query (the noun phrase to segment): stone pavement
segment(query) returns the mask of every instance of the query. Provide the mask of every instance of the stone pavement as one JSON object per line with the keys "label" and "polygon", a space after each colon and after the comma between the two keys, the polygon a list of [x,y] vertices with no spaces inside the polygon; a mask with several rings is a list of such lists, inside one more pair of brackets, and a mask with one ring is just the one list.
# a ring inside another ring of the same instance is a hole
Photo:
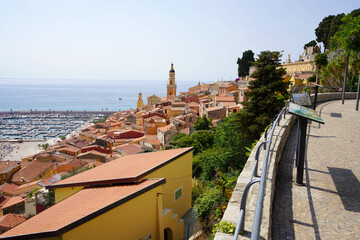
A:
{"label": "stone pavement", "polygon": [[280,161],[276,184],[276,189],[274,199],[272,223],[272,239],[360,239],[360,117],[360,112],[355,112],[355,100],[345,100],[345,105],[341,105],[341,101],[333,101],[320,104],[316,109],[325,122],[324,126],[314,122],[309,122],[307,130],[307,152],[305,156],[304,186],[298,186],[294,184],[296,177],[296,167],[294,167],[297,135],[297,124],[294,125]]}

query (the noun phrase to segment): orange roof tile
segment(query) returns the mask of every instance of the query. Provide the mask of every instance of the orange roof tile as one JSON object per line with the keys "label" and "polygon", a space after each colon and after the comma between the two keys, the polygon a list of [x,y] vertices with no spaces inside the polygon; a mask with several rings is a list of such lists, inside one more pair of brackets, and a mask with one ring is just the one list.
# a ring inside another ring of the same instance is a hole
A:
{"label": "orange roof tile", "polygon": [[213,107],[207,108],[205,109],[207,112],[220,110],[224,108],[222,107],[215,106]]}
{"label": "orange roof tile", "polygon": [[159,127],[156,129],[162,132],[165,132],[173,128],[176,130],[175,126],[174,126],[170,124],[167,125],[163,127]]}
{"label": "orange roof tile", "polygon": [[0,208],[2,208],[12,197],[4,195],[1,197],[0,198]]}
{"label": "orange roof tile", "polygon": [[18,185],[6,182],[7,183],[2,184],[0,187],[0,191],[2,190],[5,194],[12,195],[14,195],[14,190],[18,188]]}
{"label": "orange roof tile", "polygon": [[49,169],[53,164],[54,163],[46,162],[40,162],[34,161],[36,162],[21,163],[22,167],[21,169],[11,176],[10,181],[17,182],[30,182],[37,178],[37,177],[45,171]]}
{"label": "orange roof tile", "polygon": [[70,186],[93,186],[109,183],[134,182],[161,167],[171,162],[186,153],[192,150],[192,148],[179,148],[181,149],[176,149],[157,152],[144,153],[140,154],[126,156],[122,158],[119,158],[97,167],[63,180],[46,188],[56,188]]}
{"label": "orange roof tile", "polygon": [[234,102],[235,100],[234,101],[234,96],[216,96],[216,98],[215,98],[217,102]]}
{"label": "orange roof tile", "polygon": [[17,161],[0,161],[0,173],[6,170],[11,167],[11,166],[16,165],[21,162]]}
{"label": "orange roof tile", "polygon": [[6,239],[9,237],[21,235],[25,238],[29,239],[43,237],[54,237],[61,234],[62,230],[68,231],[122,204],[141,194],[142,194],[166,182],[165,179],[152,179],[135,184],[106,187],[88,188],[82,190],[58,203],[37,215],[1,235],[0,239]]}
{"label": "orange roof tile", "polygon": [[15,196],[11,198],[10,197],[9,201],[6,202],[2,207],[2,209],[4,209],[18,204],[25,201],[26,199],[21,196]]}
{"label": "orange roof tile", "polygon": [[34,181],[18,186],[17,188],[18,190],[29,187],[30,186],[37,185],[40,181],[41,183],[42,179]]}
{"label": "orange roof tile", "polygon": [[0,226],[10,228],[14,227],[22,222],[23,222],[27,219],[22,215],[14,214],[12,213],[10,213],[5,215],[1,217],[0,218]]}
{"label": "orange roof tile", "polygon": [[143,150],[143,146],[136,144],[127,144],[119,146],[116,148],[123,152],[127,154],[128,155],[136,154],[142,151]]}

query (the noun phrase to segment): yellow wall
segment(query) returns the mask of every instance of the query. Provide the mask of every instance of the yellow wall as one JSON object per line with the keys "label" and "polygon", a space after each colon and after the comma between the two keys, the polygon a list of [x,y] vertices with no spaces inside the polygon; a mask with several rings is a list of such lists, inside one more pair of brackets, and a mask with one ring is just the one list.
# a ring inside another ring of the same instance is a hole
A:
{"label": "yellow wall", "polygon": [[56,188],[54,189],[55,193],[55,203],[57,203],[66,198],[74,194],[84,188],[83,186],[79,186],[77,187],[72,187]]}
{"label": "yellow wall", "polygon": [[[170,208],[175,213],[182,217],[191,207],[192,180],[192,151],[191,151],[176,160],[149,174],[144,177],[144,179],[159,178],[166,178],[166,183],[163,188],[164,195],[163,198],[163,208]],[[181,197],[175,202],[175,190],[179,188],[181,185],[182,187],[183,196]]]}
{"label": "yellow wall", "polygon": [[306,61],[308,62],[298,62],[282,64],[281,67],[285,68],[287,74],[293,74],[293,73],[305,71],[310,72],[314,72],[315,70],[315,66],[314,62],[310,61]]}
{"label": "yellow wall", "polygon": [[63,240],[83,239],[90,240],[106,239],[107,240],[115,240],[124,239],[135,240],[144,238],[147,234],[151,233],[151,239],[160,239],[159,232],[159,222],[157,205],[157,193],[161,191],[161,185],[121,205],[89,221],[70,231],[63,234]]}

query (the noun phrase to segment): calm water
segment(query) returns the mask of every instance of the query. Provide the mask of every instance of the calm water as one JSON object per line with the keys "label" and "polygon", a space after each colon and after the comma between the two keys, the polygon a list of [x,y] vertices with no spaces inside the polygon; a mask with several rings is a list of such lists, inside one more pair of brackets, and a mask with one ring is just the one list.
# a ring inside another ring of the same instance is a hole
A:
{"label": "calm water", "polygon": [[[110,111],[124,110],[136,107],[138,95],[140,91],[143,93],[143,98],[145,105],[147,102],[147,97],[155,94],[160,97],[166,95],[166,88],[167,80],[155,81],[144,81],[104,80],[88,80],[30,79],[0,79],[0,111],[10,111],[11,108],[13,111],[34,110],[77,110],[81,111],[86,110],[99,111],[108,109]],[[195,86],[198,82],[183,81],[183,82],[177,81],[177,92],[186,91],[190,86]]]}

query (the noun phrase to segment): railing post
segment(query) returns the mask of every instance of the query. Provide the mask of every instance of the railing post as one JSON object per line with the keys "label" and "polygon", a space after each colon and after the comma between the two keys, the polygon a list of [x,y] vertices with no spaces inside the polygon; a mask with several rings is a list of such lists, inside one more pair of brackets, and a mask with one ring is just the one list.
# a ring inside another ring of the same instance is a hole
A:
{"label": "railing post", "polygon": [[[265,141],[261,143],[258,148],[256,152],[255,159],[254,175],[253,176],[258,177],[258,162],[261,149],[262,145],[265,145],[267,141]],[[252,175],[250,180],[250,181],[252,180]]]}
{"label": "railing post", "polygon": [[240,231],[244,232],[245,220],[245,214],[246,202],[249,190],[251,186],[255,183],[260,182],[260,179],[253,179],[247,184],[244,190],[240,206],[240,212],[236,228],[234,235],[234,240],[237,240],[238,236]]}
{"label": "railing post", "polygon": [[349,52],[346,57],[345,69],[344,80],[343,86],[342,97],[342,104],[344,104],[345,94],[346,83],[348,70]]}

